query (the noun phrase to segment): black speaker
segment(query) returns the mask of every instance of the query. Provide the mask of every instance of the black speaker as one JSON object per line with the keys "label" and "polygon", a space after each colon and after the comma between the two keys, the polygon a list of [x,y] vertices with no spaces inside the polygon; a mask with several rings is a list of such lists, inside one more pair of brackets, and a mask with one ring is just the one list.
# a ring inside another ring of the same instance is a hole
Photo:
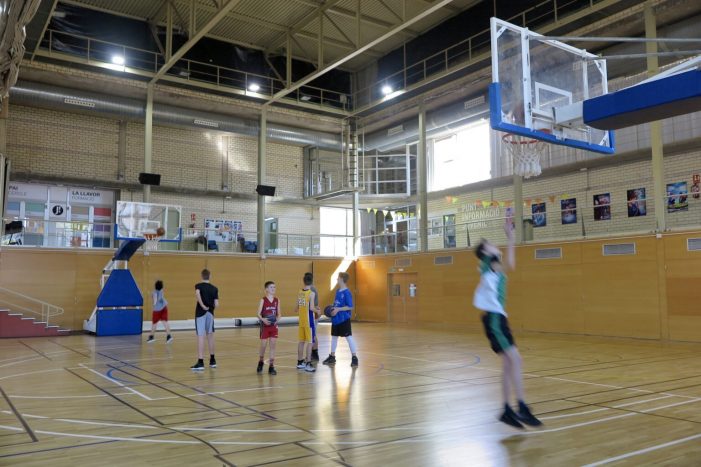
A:
{"label": "black speaker", "polygon": [[140,184],[145,185],[151,185],[160,186],[161,174],[145,173],[139,173],[138,179]]}
{"label": "black speaker", "polygon": [[262,185],[257,185],[256,190],[257,193],[262,196],[273,196],[275,195],[276,187],[272,186]]}

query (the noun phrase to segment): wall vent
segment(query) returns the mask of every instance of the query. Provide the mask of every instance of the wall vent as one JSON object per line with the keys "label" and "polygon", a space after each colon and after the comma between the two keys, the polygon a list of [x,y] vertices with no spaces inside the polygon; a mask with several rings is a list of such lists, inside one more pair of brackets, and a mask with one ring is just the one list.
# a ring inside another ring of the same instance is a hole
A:
{"label": "wall vent", "polygon": [[636,243],[621,243],[619,244],[603,244],[603,256],[622,255],[636,255]]}
{"label": "wall vent", "polygon": [[438,256],[434,257],[434,265],[446,265],[453,264],[453,257],[452,255],[449,255],[445,256]]}
{"label": "wall vent", "polygon": [[405,130],[404,129],[403,125],[399,125],[388,129],[387,132],[387,136],[392,136],[403,132]]}
{"label": "wall vent", "polygon": [[687,241],[687,250],[690,251],[701,251],[701,238],[688,238]]}
{"label": "wall vent", "polygon": [[466,110],[477,106],[485,103],[485,98],[484,96],[480,96],[466,101],[465,100],[464,107]]}
{"label": "wall vent", "polygon": [[412,259],[410,258],[398,258],[400,259],[395,259],[395,267],[410,267],[412,264]]}
{"label": "wall vent", "polygon": [[551,248],[535,249],[535,259],[557,259],[562,258],[562,249],[558,247],[559,248]]}
{"label": "wall vent", "polygon": [[218,122],[201,119],[194,119],[193,123],[196,125],[214,128],[219,128],[219,124]]}
{"label": "wall vent", "polygon": [[94,108],[96,103],[82,99],[70,98],[66,97],[65,99],[64,97],[64,103],[83,107]]}

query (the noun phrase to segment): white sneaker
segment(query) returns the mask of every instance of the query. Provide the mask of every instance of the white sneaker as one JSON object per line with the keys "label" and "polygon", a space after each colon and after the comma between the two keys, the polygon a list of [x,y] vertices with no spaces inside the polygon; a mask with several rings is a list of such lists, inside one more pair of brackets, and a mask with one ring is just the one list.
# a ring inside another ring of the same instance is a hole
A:
{"label": "white sneaker", "polygon": [[304,370],[306,366],[306,365],[302,360],[302,362],[297,364],[296,368],[302,370]]}
{"label": "white sneaker", "polygon": [[314,366],[313,366],[311,362],[308,362],[305,367],[305,371],[308,372],[315,372],[316,370]]}
{"label": "white sneaker", "polygon": [[172,343],[173,339],[174,338],[170,335],[168,335],[166,342],[166,344],[168,344]]}

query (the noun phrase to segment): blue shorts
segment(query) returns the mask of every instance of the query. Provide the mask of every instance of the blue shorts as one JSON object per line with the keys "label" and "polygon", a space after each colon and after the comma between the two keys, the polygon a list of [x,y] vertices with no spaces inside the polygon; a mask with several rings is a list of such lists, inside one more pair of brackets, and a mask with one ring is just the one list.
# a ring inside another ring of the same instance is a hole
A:
{"label": "blue shorts", "polygon": [[312,333],[312,341],[316,340],[316,326],[315,315],[310,309],[309,314],[309,320]]}

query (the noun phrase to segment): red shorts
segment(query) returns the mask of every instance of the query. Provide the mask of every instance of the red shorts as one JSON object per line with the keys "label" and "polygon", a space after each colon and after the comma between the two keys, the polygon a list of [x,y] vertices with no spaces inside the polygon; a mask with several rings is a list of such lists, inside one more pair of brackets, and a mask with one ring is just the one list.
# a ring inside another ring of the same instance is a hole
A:
{"label": "red shorts", "polygon": [[159,322],[160,321],[168,321],[168,310],[167,306],[162,309],[163,310],[157,311],[153,311],[152,316],[152,323],[155,324]]}
{"label": "red shorts", "polygon": [[269,338],[278,338],[278,327],[274,325],[268,326],[262,325],[260,328],[260,338],[261,340],[265,340]]}

